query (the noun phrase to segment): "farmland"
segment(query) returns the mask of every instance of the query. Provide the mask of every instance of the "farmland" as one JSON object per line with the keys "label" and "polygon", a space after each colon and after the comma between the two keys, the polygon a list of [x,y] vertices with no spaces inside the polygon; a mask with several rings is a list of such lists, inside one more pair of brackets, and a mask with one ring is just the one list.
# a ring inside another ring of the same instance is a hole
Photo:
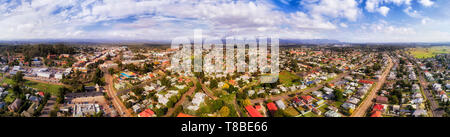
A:
{"label": "farmland", "polygon": [[423,48],[425,47],[420,47],[409,49],[409,53],[415,57],[418,58],[431,58],[439,54],[450,54],[450,46],[434,46],[436,47],[431,47]]}

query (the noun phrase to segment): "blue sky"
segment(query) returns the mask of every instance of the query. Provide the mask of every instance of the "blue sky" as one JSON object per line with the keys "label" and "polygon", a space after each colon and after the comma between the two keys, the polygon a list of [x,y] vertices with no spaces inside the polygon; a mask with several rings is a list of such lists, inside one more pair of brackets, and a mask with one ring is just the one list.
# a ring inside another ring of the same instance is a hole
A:
{"label": "blue sky", "polygon": [[305,39],[334,39],[349,42],[448,42],[450,37],[450,1],[446,0],[0,0],[0,40],[51,39],[103,39],[126,40],[170,40],[176,37],[183,36],[192,37],[194,29],[203,29],[203,36],[213,36],[220,37],[233,35],[246,36],[257,36],[271,34],[278,35],[282,38]]}

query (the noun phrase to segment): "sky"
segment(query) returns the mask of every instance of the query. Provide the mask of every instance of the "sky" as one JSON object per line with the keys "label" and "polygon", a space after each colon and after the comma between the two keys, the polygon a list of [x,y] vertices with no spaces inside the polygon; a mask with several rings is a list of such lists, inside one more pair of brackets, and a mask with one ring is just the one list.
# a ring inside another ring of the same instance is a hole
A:
{"label": "sky", "polygon": [[0,0],[0,40],[54,39],[98,39],[121,40],[169,40],[180,36],[192,37],[195,29],[201,29],[204,36],[218,37],[235,36],[254,36],[277,35],[281,38],[288,39],[332,39],[347,42],[450,42],[450,0],[444,0]]}

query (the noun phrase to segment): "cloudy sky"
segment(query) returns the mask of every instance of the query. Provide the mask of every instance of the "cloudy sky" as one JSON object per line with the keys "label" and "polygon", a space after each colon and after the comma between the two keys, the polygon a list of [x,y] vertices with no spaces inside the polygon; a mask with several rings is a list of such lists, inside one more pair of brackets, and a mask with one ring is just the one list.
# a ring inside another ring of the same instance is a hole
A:
{"label": "cloudy sky", "polygon": [[308,39],[333,39],[350,42],[450,42],[450,0],[444,0],[167,0],[0,0],[0,40],[51,39],[103,39],[126,40],[170,40],[175,37],[193,35],[194,29],[203,29],[203,35],[220,37],[233,35],[254,36],[269,34],[275,34],[283,38]]}

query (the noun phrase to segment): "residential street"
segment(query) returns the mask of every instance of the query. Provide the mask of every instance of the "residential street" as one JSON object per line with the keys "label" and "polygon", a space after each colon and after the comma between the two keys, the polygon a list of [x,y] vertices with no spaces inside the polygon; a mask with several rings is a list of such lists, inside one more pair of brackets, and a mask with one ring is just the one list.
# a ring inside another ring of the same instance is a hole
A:
{"label": "residential street", "polygon": [[385,81],[386,81],[386,78],[390,71],[393,66],[393,62],[391,57],[389,57],[389,64],[387,68],[384,71],[379,81],[377,82],[376,83],[375,87],[369,92],[366,98],[362,102],[355,110],[351,115],[351,117],[364,117],[366,114],[367,110],[371,107],[373,103],[373,99],[376,98],[377,95],[376,94],[381,87],[383,86]]}
{"label": "residential street", "polygon": [[125,117],[132,117],[131,110],[127,109],[123,103],[122,103],[120,99],[117,95],[116,93],[117,93],[113,85],[113,79],[109,72],[106,72],[105,75],[106,86],[106,90],[108,95],[112,100],[114,106],[118,112],[119,115]]}
{"label": "residential street", "polygon": [[190,80],[192,80],[194,84],[193,87],[192,87],[185,93],[183,95],[173,107],[169,108],[166,114],[165,116],[164,114],[164,117],[168,117],[172,116],[173,112],[175,111],[177,107],[180,107],[187,98],[187,96],[191,96],[196,89],[196,85],[200,83],[197,83],[197,80],[193,79]]}
{"label": "residential street", "polygon": [[[439,106],[432,92],[428,87],[429,83],[425,80],[423,72],[419,69],[418,68],[419,74],[419,81],[420,85],[422,88],[424,95],[425,93],[426,98],[429,102],[431,104],[429,104],[431,111],[433,117],[442,117],[445,112],[444,110],[439,109]],[[418,64],[417,65],[418,67]]]}

